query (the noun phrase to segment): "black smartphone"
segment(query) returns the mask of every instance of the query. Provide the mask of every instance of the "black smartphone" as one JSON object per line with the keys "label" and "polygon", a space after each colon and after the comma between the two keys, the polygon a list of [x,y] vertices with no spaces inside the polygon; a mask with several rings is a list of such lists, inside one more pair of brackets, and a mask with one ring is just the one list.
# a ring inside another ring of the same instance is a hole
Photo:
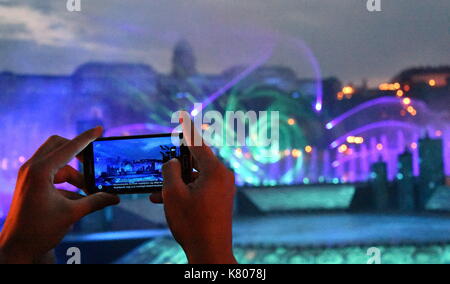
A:
{"label": "black smartphone", "polygon": [[192,170],[192,159],[188,147],[184,146],[182,133],[178,134],[167,134],[136,136],[101,138],[97,139],[86,148],[83,153],[84,160],[83,165],[86,185],[88,194],[100,192],[105,192],[115,194],[126,194],[149,193],[156,192],[162,190],[163,182],[162,167],[164,163],[174,158],[180,159],[182,167],[182,178],[187,183],[191,182]]}

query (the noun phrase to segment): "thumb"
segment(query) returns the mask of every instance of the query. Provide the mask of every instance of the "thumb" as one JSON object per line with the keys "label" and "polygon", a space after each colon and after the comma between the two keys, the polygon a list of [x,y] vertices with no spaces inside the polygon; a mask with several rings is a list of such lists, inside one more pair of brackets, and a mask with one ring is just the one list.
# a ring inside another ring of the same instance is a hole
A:
{"label": "thumb", "polygon": [[164,181],[163,188],[163,193],[166,192],[176,192],[180,193],[182,190],[186,188],[186,186],[182,178],[182,173],[181,164],[179,160],[177,159],[172,159],[163,165],[163,171],[162,169]]}
{"label": "thumb", "polygon": [[120,203],[120,199],[118,196],[106,193],[101,192],[96,194],[85,197],[76,201],[75,200],[76,216],[79,220],[80,219],[93,212],[103,209],[106,207],[119,204]]}

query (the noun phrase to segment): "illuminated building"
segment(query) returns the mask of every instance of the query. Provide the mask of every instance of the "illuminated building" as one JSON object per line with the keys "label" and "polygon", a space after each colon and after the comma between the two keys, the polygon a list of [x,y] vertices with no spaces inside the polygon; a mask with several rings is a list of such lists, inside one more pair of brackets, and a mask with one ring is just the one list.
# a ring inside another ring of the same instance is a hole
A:
{"label": "illuminated building", "polygon": [[393,79],[400,82],[408,96],[414,99],[418,99],[427,103],[431,108],[442,111],[446,111],[450,102],[450,98],[448,95],[450,88],[450,66],[442,66],[444,67],[414,68],[404,70]]}
{"label": "illuminated building", "polygon": [[442,87],[448,85],[450,76],[450,67],[439,67],[435,68],[415,68],[404,70],[394,78],[404,85],[413,85],[422,84],[427,85],[431,87]]}

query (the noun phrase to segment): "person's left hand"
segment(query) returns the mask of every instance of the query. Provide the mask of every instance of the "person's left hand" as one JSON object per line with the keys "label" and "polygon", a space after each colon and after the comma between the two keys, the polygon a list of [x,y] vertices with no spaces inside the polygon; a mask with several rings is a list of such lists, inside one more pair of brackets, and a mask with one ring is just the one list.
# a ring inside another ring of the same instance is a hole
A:
{"label": "person's left hand", "polygon": [[67,164],[72,160],[88,145],[96,139],[101,136],[103,129],[99,127],[84,133],[70,141],[58,136],[51,137],[20,169],[15,192],[11,208],[0,236],[0,263],[33,263],[41,261],[46,254],[58,245],[70,229],[72,225],[88,214],[111,205],[119,204],[120,200],[117,196],[104,193],[100,193],[85,197],[75,193],[56,189],[54,184],[69,183],[81,189],[85,187],[83,175]]}

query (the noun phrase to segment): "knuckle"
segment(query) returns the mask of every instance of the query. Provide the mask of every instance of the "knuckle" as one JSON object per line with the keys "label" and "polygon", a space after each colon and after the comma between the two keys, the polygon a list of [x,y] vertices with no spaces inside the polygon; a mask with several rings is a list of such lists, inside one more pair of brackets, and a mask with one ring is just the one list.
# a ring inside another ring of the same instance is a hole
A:
{"label": "knuckle", "polygon": [[21,178],[29,179],[34,177],[37,175],[36,170],[37,172],[37,167],[32,163],[27,163],[23,165],[22,166],[19,170],[19,176],[23,177]]}
{"label": "knuckle", "polygon": [[34,163],[30,163],[30,164],[27,168],[27,173],[29,173],[31,175],[39,174],[39,173],[41,170],[39,166],[39,164]]}
{"label": "knuckle", "polygon": [[28,168],[31,171],[35,171],[39,169],[40,165],[40,163],[39,162],[31,161],[30,163],[29,161]]}
{"label": "knuckle", "polygon": [[30,162],[28,162],[24,163],[20,168],[19,171],[19,175],[23,175],[27,173],[29,170],[30,166]]}
{"label": "knuckle", "polygon": [[29,176],[34,177],[38,177],[42,175],[46,172],[46,165],[41,162],[37,162],[35,163],[30,163],[27,168],[27,172]]}
{"label": "knuckle", "polygon": [[58,141],[61,137],[57,135],[53,135],[49,137],[47,141],[49,142]]}
{"label": "knuckle", "polygon": [[31,180],[35,181],[42,180],[46,178],[47,178],[49,172],[48,168],[45,163],[41,162],[37,162],[30,160],[32,161],[28,161],[20,167],[18,175],[20,179],[27,180]]}

